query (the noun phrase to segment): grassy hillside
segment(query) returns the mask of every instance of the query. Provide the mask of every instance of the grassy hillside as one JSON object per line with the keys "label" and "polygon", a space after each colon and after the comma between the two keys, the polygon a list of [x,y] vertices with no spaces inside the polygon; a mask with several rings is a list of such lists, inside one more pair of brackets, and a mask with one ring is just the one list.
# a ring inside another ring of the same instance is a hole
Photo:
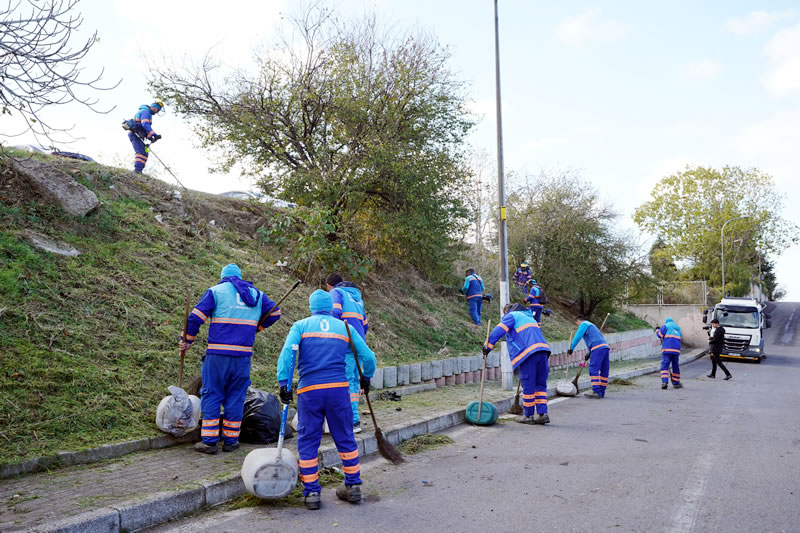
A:
{"label": "grassy hillside", "polygon": [[[182,191],[182,199],[174,198],[173,187],[154,179],[95,164],[42,156],[94,191],[103,204],[88,217],[74,217],[47,203],[7,166],[0,163],[0,443],[0,463],[14,462],[29,457],[153,435],[155,407],[178,376],[177,342],[187,290],[193,306],[207,288],[216,283],[222,265],[236,261],[248,279],[277,301],[295,278],[274,265],[282,256],[253,237],[264,218],[274,215],[272,208],[202,193]],[[379,365],[433,359],[443,347],[453,354],[478,350],[486,332],[469,324],[464,298],[407,272],[376,275],[362,284],[371,327],[367,340],[378,356]],[[316,286],[303,285],[282,304],[283,319],[256,338],[252,378],[255,387],[275,391],[275,361],[292,321],[307,316],[307,296]],[[77,257],[65,257],[35,249],[24,237],[28,229],[71,244],[82,253]],[[565,312],[544,321],[545,333],[551,341],[565,338],[571,326]],[[187,358],[185,376],[199,375],[199,360],[205,344],[205,327]]]}

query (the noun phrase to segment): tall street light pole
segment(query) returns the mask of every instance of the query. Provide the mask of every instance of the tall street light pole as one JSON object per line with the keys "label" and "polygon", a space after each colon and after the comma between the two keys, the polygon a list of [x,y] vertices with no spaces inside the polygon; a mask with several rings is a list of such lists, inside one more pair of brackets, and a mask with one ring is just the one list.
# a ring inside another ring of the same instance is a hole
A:
{"label": "tall street light pole", "polygon": [[725,288],[725,270],[724,247],[724,231],[727,224],[733,221],[745,218],[751,218],[747,215],[735,217],[728,220],[724,223],[721,229],[721,257],[722,279],[722,295],[723,299],[726,295]]}
{"label": "tall street light pole", "polygon": [[[499,220],[498,227],[499,249],[499,284],[500,294],[499,301],[501,317],[503,309],[509,302],[507,239],[506,202],[504,178],[502,128],[499,46],[498,0],[494,0],[495,57],[496,67],[496,103],[497,125],[497,156]],[[502,385],[503,389],[510,391],[513,387],[513,370],[509,356],[506,342],[502,342],[500,350]]]}

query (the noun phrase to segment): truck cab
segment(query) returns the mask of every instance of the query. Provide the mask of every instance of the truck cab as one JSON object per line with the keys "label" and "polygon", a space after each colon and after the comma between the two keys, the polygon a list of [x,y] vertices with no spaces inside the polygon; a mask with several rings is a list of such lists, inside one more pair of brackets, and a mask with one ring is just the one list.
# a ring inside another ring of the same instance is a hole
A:
{"label": "truck cab", "polygon": [[764,329],[771,327],[771,321],[763,306],[758,300],[751,298],[740,298],[726,297],[712,308],[704,311],[703,322],[707,324],[704,329],[711,330],[710,321],[716,318],[725,330],[724,347],[720,357],[741,360],[749,360],[760,363],[762,358],[766,357],[764,353]]}

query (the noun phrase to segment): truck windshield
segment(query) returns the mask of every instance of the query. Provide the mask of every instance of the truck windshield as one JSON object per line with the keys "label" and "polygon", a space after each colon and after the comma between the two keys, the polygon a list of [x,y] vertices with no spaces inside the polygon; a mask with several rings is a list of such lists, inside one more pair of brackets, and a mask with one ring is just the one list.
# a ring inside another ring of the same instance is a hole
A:
{"label": "truck windshield", "polygon": [[726,327],[755,328],[759,328],[759,316],[757,310],[752,308],[737,308],[736,310],[723,308],[719,308],[715,310],[715,316],[719,321],[721,326]]}

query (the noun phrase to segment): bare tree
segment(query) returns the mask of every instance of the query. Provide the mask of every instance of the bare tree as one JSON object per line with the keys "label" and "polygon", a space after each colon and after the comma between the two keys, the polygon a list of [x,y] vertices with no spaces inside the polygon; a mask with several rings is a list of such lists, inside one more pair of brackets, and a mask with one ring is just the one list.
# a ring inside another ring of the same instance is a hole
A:
{"label": "bare tree", "polygon": [[100,111],[95,107],[99,101],[94,97],[80,94],[84,89],[99,90],[111,90],[120,83],[107,87],[98,86],[104,71],[95,76],[85,76],[80,63],[98,40],[96,31],[84,42],[79,42],[77,47],[73,46],[76,33],[84,20],[76,8],[79,0],[16,0],[8,0],[4,8],[0,8],[0,102],[2,114],[21,116],[26,126],[21,131],[14,133],[3,132],[4,137],[19,136],[30,130],[38,137],[43,136],[50,140],[50,133],[69,131],[49,125],[40,114],[49,106],[78,102],[97,112],[107,113],[114,109]]}

